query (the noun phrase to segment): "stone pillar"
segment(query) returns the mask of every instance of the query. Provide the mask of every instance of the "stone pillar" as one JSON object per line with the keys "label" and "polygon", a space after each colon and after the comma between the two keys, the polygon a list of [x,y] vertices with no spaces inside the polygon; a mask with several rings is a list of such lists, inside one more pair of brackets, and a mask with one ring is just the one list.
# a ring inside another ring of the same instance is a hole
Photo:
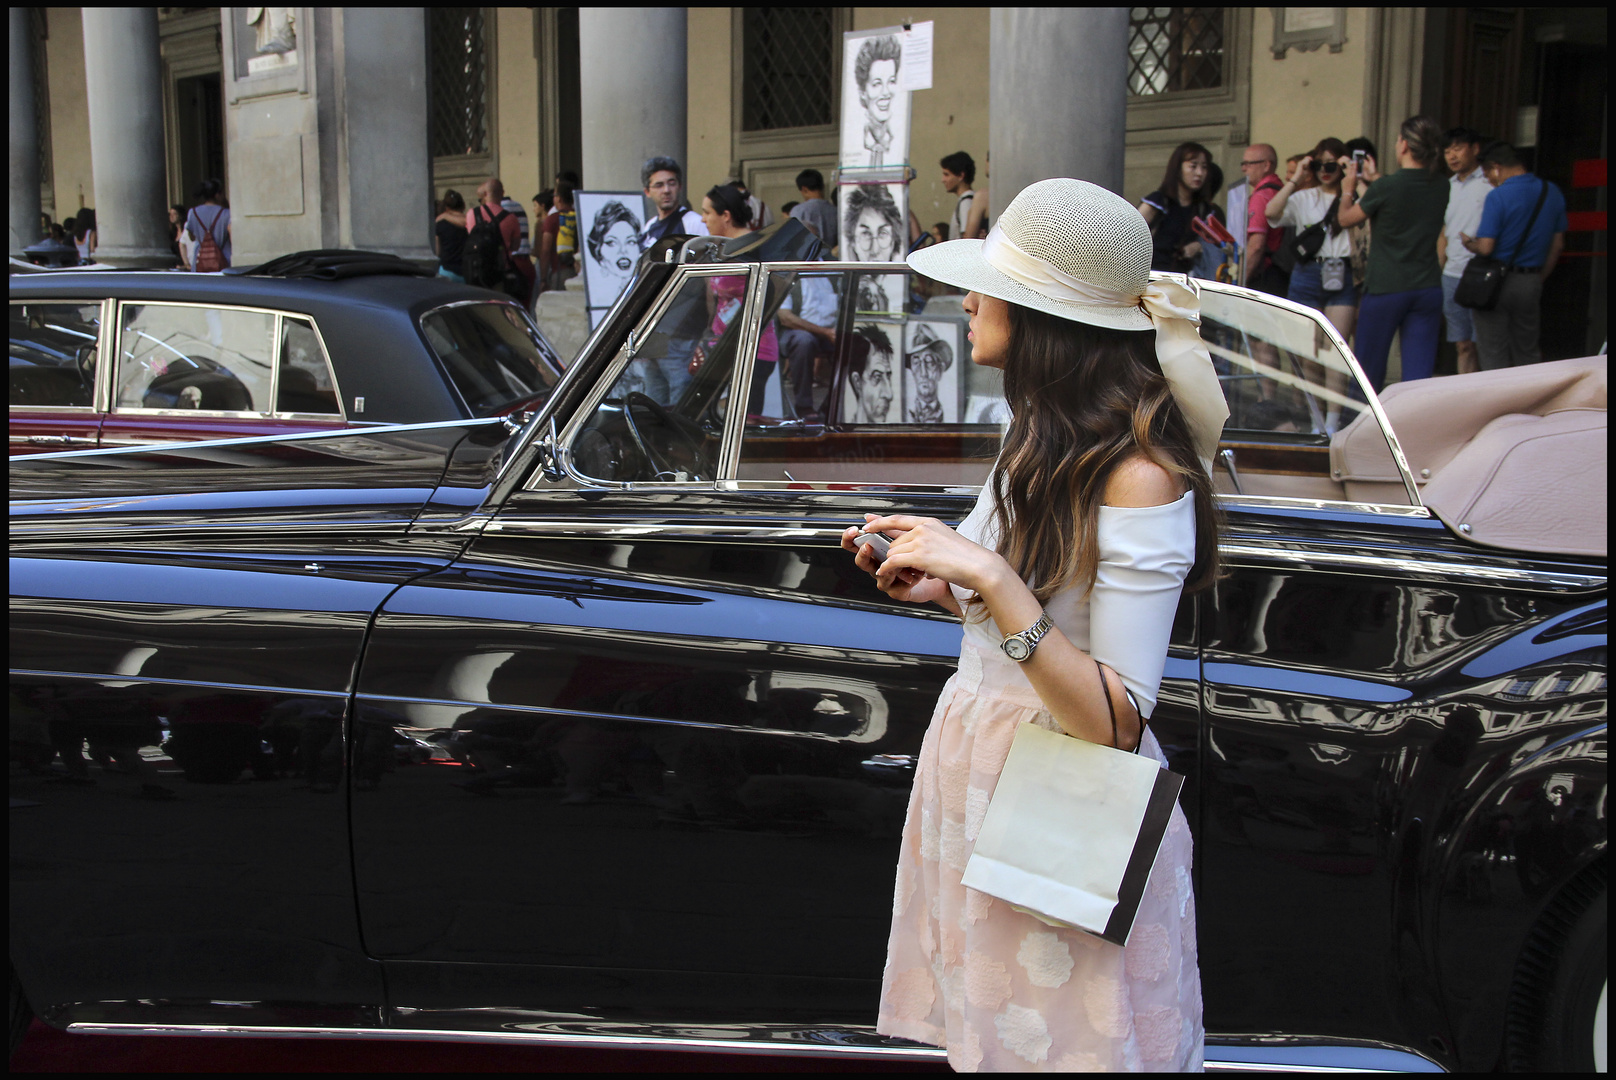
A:
{"label": "stone pillar", "polygon": [[98,242],[96,260],[119,266],[168,266],[173,263],[167,237],[165,145],[157,10],[153,8],[93,8],[82,8],[88,108]]}
{"label": "stone pillar", "polygon": [[1093,182],[1121,194],[1124,172],[1129,13],[1127,8],[993,8],[990,17],[990,195],[993,218],[1027,185],[1051,177],[1073,177]]}
{"label": "stone pillar", "polygon": [[687,111],[687,19],[684,7],[662,8],[581,8],[579,12],[579,47],[582,126],[582,178],[586,190],[640,190],[640,166],[650,155],[670,155],[686,169]]}
{"label": "stone pillar", "polygon": [[418,8],[386,7],[349,7],[341,9],[341,51],[342,107],[339,193],[341,246],[388,253],[435,265],[431,244],[433,194],[427,130],[428,99],[425,10]]}
{"label": "stone pillar", "polygon": [[31,8],[13,6],[10,10],[10,49],[9,236],[10,254],[19,254],[22,248],[40,240],[40,221],[41,205],[34,73],[32,67],[32,41]]}

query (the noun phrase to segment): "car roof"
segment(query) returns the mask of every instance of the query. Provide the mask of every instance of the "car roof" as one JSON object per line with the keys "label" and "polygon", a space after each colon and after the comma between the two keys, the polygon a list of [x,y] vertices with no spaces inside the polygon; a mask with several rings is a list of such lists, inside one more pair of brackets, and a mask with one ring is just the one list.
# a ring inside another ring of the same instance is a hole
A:
{"label": "car roof", "polygon": [[[180,271],[91,271],[11,275],[11,300],[137,300],[265,307],[312,316],[330,352],[350,419],[361,422],[424,423],[468,417],[468,411],[438,362],[400,362],[401,356],[427,358],[430,354],[417,326],[420,316],[435,308],[462,302],[511,302],[505,295],[442,278],[403,274],[370,274],[341,279],[265,277],[246,274],[199,274]],[[353,412],[353,398],[365,397],[364,412]]]}

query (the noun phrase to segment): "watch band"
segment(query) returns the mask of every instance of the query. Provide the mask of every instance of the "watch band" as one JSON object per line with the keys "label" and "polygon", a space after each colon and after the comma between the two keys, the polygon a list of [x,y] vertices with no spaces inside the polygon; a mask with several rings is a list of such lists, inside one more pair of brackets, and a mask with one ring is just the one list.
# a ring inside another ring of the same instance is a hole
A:
{"label": "watch band", "polygon": [[1001,643],[1001,648],[1009,658],[1019,663],[1026,661],[1032,654],[1037,645],[1054,625],[1046,609],[1034,624],[1024,631],[1006,636]]}

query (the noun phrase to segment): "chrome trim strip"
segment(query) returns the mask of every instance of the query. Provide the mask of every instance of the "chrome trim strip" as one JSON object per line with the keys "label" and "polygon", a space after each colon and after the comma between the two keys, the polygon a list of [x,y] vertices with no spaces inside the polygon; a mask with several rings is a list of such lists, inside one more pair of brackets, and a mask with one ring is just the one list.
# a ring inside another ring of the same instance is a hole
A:
{"label": "chrome trim strip", "polygon": [[[1383,575],[1389,572],[1465,580],[1506,587],[1545,587],[1584,591],[1606,586],[1607,575],[1557,571],[1538,571],[1474,562],[1467,552],[1463,559],[1415,555],[1397,557],[1362,554],[1329,547],[1286,547],[1227,541],[1220,548],[1224,560],[1316,570],[1338,570]],[[702,542],[796,543],[806,541],[839,542],[843,529],[837,526],[735,525],[680,524],[504,517],[496,517],[485,526],[488,533],[545,538],[642,539]]]}
{"label": "chrome trim strip", "polygon": [[481,418],[394,425],[379,424],[335,429],[331,431],[293,432],[260,436],[248,436],[226,439],[166,442],[159,444],[144,444],[138,447],[118,447],[35,455],[20,460],[24,461],[87,457],[93,455],[126,454],[162,447],[176,449],[206,448],[303,440],[361,436],[383,432],[407,431],[502,424],[504,418],[488,417]]}
{"label": "chrome trim strip", "polygon": [[[767,1030],[732,1039],[661,1035],[557,1031],[323,1027],[232,1024],[175,1024],[74,1022],[65,1029],[72,1034],[172,1037],[179,1036],[318,1039],[322,1038],[518,1045],[730,1054],[773,1057],[847,1059],[879,1061],[945,1062],[947,1050],[925,1045],[878,1045],[882,1037],[864,1031],[825,1027],[781,1028],[779,1034],[825,1038],[824,1042],[760,1038]],[[1290,1046],[1264,1047],[1269,1061],[1247,1061],[1236,1043],[1208,1044],[1203,1051],[1206,1070],[1231,1072],[1382,1073],[1394,1070],[1349,1064],[1325,1065],[1287,1060]],[[1340,1053],[1347,1060],[1368,1056],[1406,1060],[1405,1071],[1445,1071],[1427,1058],[1402,1048],[1309,1042],[1294,1049]],[[834,1041],[852,1035],[868,1038],[877,1045],[858,1045]],[[1234,1051],[1228,1057],[1219,1051]]]}
{"label": "chrome trim strip", "polygon": [[[1368,405],[1378,422],[1389,449],[1402,477],[1411,505],[1423,506],[1416,482],[1396,434],[1391,426],[1378,397],[1366,378],[1355,355],[1336,329],[1320,312],[1284,298],[1220,282],[1198,279],[1196,285],[1201,288],[1274,306],[1305,317],[1312,321],[1340,351],[1345,358],[1360,389],[1365,393]],[[1182,277],[1152,271],[1151,280]]]}
{"label": "chrome trim strip", "polygon": [[10,405],[12,415],[20,410],[32,414],[41,414],[69,416],[88,415],[96,415],[97,409],[93,406],[35,405]]}
{"label": "chrome trim strip", "polygon": [[1328,548],[1284,547],[1225,541],[1219,548],[1224,560],[1309,569],[1328,569],[1384,575],[1390,572],[1464,580],[1505,587],[1546,587],[1581,591],[1605,587],[1608,575],[1557,571],[1526,570],[1511,566],[1490,565],[1465,559],[1445,559],[1426,556],[1395,556],[1369,555]]}
{"label": "chrome trim strip", "polygon": [[345,699],[350,696],[350,690],[337,691],[267,686],[263,685],[167,678],[158,678],[140,675],[124,675],[116,673],[97,674],[31,669],[9,669],[12,676],[101,681],[113,680],[120,683],[215,688],[267,693],[292,694],[301,697],[322,697]]}
{"label": "chrome trim strip", "polygon": [[1428,520],[1435,516],[1423,505],[1406,505],[1371,503],[1298,497],[1218,494],[1217,498],[1229,507],[1250,506],[1337,512],[1351,512],[1393,517],[1404,517]]}
{"label": "chrome trim strip", "polygon": [[[686,1051],[767,1056],[866,1058],[877,1060],[908,1059],[938,1061],[946,1060],[946,1050],[924,1046],[850,1046],[827,1043],[776,1043],[647,1035],[585,1034],[554,1032],[451,1030],[399,1028],[283,1027],[241,1025],[98,1023],[69,1023],[68,1033],[147,1036],[192,1036],[270,1038],[326,1038],[483,1043],[517,1043],[641,1050]],[[826,1034],[834,1034],[843,1029],[828,1029]]]}

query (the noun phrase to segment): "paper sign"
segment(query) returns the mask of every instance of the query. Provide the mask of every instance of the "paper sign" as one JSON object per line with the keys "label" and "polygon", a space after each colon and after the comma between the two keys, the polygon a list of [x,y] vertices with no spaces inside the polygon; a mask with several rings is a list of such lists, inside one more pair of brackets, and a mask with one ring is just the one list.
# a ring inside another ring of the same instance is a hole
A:
{"label": "paper sign", "polygon": [[927,21],[913,24],[901,34],[902,56],[899,89],[906,91],[924,90],[932,87],[934,21]]}

